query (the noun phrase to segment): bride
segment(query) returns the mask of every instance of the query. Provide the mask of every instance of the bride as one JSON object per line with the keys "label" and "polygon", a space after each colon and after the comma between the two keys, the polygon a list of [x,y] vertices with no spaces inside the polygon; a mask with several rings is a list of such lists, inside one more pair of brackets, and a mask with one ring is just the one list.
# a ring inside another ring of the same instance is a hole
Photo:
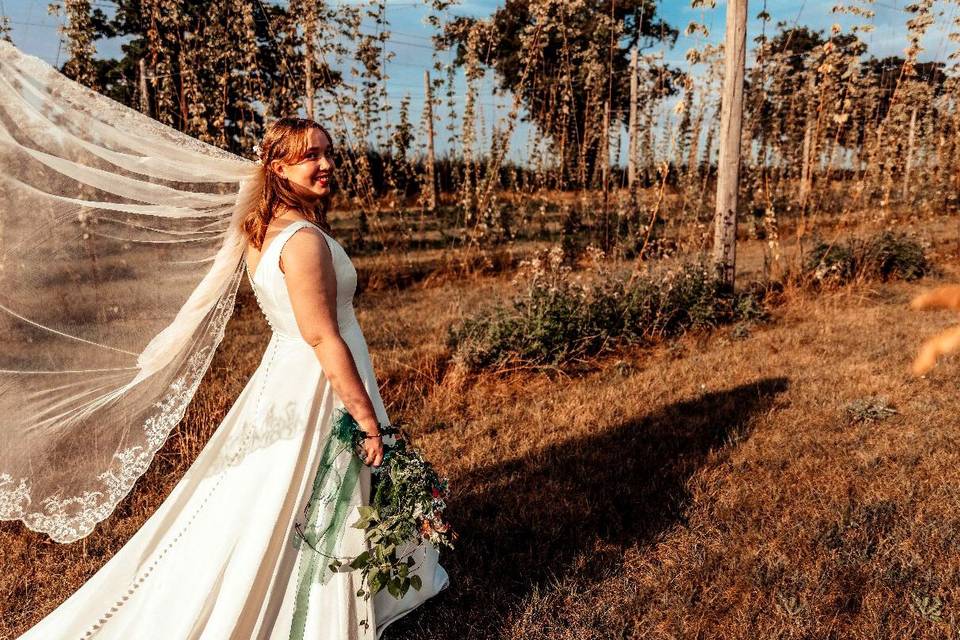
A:
{"label": "bride", "polygon": [[[361,573],[345,564],[337,570],[299,537],[308,503],[321,502],[321,528],[335,537],[336,558],[356,558],[367,546],[363,531],[352,527],[358,506],[370,503],[371,470],[384,460],[382,427],[389,424],[363,333],[352,308],[357,274],[346,251],[333,236],[326,218],[333,170],[331,137],[318,122],[285,117],[269,125],[256,165],[190,140],[63,78],[35,59],[0,41],[0,136],[9,205],[0,210],[0,225],[19,242],[0,246],[16,259],[0,263],[0,280],[12,269],[46,269],[43,284],[1,300],[9,324],[0,324],[0,338],[31,330],[28,353],[53,363],[42,371],[21,353],[1,362],[0,409],[12,411],[0,448],[0,519],[17,519],[63,543],[86,536],[130,489],[181,416],[221,336],[241,271],[245,272],[272,333],[261,362],[206,446],[167,498],[134,536],[77,591],[22,636],[21,640],[84,638],[139,640],[290,638],[309,640],[379,638],[386,627],[448,586],[449,580],[430,541],[408,547],[423,586],[397,598],[382,590],[369,599],[359,596]],[[68,264],[78,283],[87,283],[83,260],[42,251],[44,242],[71,252],[59,232],[80,234],[85,254],[94,254],[93,283],[120,317],[107,325],[101,312],[67,323],[62,317],[71,300],[29,302],[52,291],[50,269]],[[366,433],[361,459],[348,449],[330,458],[331,426],[337,409],[347,409]],[[47,235],[26,234],[16,212],[31,198],[59,212],[67,201],[71,222],[51,222]],[[131,305],[162,305],[167,315],[146,334],[126,322]],[[113,289],[107,266],[113,254],[123,256],[125,287]],[[107,362],[91,356],[110,349],[113,367],[79,369],[72,359],[83,349],[86,364]],[[172,243],[159,264],[159,232]],[[238,175],[238,193],[221,192]],[[150,283],[158,277],[164,286],[129,288]],[[209,246],[201,260],[194,244]],[[143,434],[133,427],[145,415]],[[145,346],[132,337],[152,336]],[[83,215],[101,217],[94,226]]]}

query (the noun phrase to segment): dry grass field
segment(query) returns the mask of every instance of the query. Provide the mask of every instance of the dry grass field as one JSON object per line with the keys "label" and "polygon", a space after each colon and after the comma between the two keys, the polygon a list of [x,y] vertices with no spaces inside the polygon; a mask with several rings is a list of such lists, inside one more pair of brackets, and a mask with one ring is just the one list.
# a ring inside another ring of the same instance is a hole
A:
{"label": "dry grass field", "polygon": [[[452,483],[448,514],[460,535],[456,550],[442,553],[452,587],[389,629],[384,640],[683,638],[808,638],[812,639],[960,638],[960,423],[957,398],[960,358],[949,358],[924,379],[908,377],[908,365],[921,339],[959,320],[953,313],[913,313],[906,305],[912,296],[935,283],[960,281],[949,256],[956,244],[956,219],[941,223],[933,254],[943,273],[916,283],[860,284],[829,292],[788,291],[769,322],[735,330],[731,326],[598,360],[577,375],[523,371],[505,375],[466,375],[449,364],[445,327],[498,296],[510,295],[508,274],[426,280],[398,290],[373,285],[355,301],[390,416],[410,422],[416,443]],[[161,502],[201,448],[255,368],[269,336],[245,282],[227,336],[186,417],[151,468],[114,515],[85,540],[62,547],[9,522],[0,525],[0,638],[14,638],[63,600],[113,554]],[[758,243],[743,244],[744,274],[757,270]]]}

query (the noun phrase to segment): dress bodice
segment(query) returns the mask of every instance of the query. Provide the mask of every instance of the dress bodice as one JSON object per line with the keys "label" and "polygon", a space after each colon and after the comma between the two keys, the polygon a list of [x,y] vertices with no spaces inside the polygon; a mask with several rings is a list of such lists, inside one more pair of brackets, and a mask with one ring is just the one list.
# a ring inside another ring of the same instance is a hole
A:
{"label": "dress bodice", "polygon": [[285,275],[280,268],[280,254],[285,243],[299,230],[308,226],[318,229],[326,240],[331,252],[337,283],[337,318],[341,333],[359,326],[354,312],[353,301],[357,283],[357,272],[344,248],[317,225],[305,220],[297,220],[286,226],[268,245],[261,255],[256,268],[252,275],[245,261],[246,271],[258,303],[273,331],[278,337],[296,341],[304,342],[295,318],[285,280]]}

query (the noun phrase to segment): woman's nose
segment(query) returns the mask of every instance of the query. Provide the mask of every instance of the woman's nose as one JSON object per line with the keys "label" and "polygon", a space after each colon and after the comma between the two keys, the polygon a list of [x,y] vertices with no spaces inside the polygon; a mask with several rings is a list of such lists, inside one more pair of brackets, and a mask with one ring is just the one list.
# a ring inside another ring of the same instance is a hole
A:
{"label": "woman's nose", "polygon": [[325,170],[333,169],[334,165],[331,158],[326,155],[320,157],[320,167]]}

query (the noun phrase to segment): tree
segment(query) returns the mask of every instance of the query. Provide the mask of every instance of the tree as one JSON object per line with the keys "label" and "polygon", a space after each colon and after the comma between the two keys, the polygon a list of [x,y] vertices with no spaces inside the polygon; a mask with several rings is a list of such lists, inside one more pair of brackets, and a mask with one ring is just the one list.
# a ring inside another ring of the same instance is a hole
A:
{"label": "tree", "polygon": [[[673,45],[679,32],[657,16],[657,3],[653,0],[508,0],[487,21],[462,17],[447,24],[440,42],[441,46],[456,47],[456,63],[461,66],[476,55],[484,65],[494,68],[501,89],[520,95],[529,117],[549,139],[565,171],[574,168],[572,176],[560,174],[561,187],[571,177],[581,186],[586,186],[602,146],[603,103],[608,100],[611,109],[625,125],[628,119],[630,90],[629,58],[631,48],[648,49],[660,41]],[[643,99],[654,102],[674,93],[679,70],[651,64],[644,75],[652,80]],[[533,28],[540,28],[537,51],[527,51],[522,43]]]}
{"label": "tree", "polygon": [[10,21],[8,16],[2,15],[4,16],[0,16],[0,39],[13,44],[13,40],[10,36],[11,27],[10,25]]}
{"label": "tree", "polygon": [[[872,115],[874,121],[879,122],[887,117],[899,83],[908,79],[929,86],[935,97],[942,95],[947,77],[944,63],[935,61],[913,64],[909,71],[905,66],[905,60],[898,56],[891,56],[880,59],[871,56],[862,63],[861,72],[865,84],[876,88],[877,94],[874,113]],[[862,133],[859,139],[862,143],[863,138]]]}
{"label": "tree", "polygon": [[96,90],[99,86],[94,60],[95,48],[93,40],[94,26],[102,23],[105,17],[101,10],[91,11],[90,0],[65,0],[64,5],[54,3],[48,6],[51,13],[65,13],[66,24],[59,29],[66,39],[68,58],[61,69],[65,76]]}
{"label": "tree", "polygon": [[[124,55],[118,59],[95,59],[96,83],[105,95],[137,109],[140,104],[140,59],[146,60],[147,103],[152,116],[175,128],[238,153],[250,150],[254,141],[262,136],[265,116],[277,117],[297,112],[306,89],[303,33],[291,11],[277,5],[249,0],[116,0],[116,12],[109,20],[98,8],[91,13],[88,29],[96,38],[129,37],[121,46]],[[315,87],[329,91],[340,83],[341,76],[322,64],[314,64]]]}

